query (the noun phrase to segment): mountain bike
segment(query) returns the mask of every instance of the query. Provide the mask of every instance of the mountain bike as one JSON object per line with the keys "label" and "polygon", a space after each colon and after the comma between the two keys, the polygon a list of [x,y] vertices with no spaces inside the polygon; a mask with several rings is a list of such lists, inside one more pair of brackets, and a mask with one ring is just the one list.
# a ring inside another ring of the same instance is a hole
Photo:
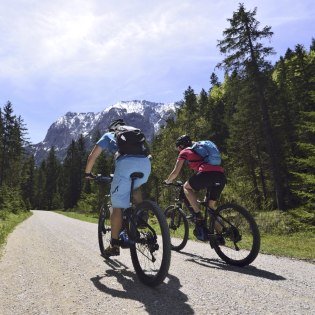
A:
{"label": "mountain bike", "polygon": [[166,187],[174,187],[177,193],[174,204],[168,206],[164,212],[169,226],[171,239],[171,246],[173,250],[178,251],[184,248],[189,237],[189,221],[193,222],[195,226],[194,234],[198,237],[198,230],[204,231],[202,240],[208,242],[222,260],[231,265],[240,266],[244,266],[248,265],[254,261],[258,254],[260,249],[260,235],[258,227],[253,217],[244,207],[231,203],[221,205],[215,210],[209,207],[207,201],[200,203],[201,208],[204,209],[204,220],[201,226],[199,226],[192,209],[188,215],[183,207],[184,201],[181,193],[183,188],[183,182],[177,181],[176,183],[166,184]]}
{"label": "mountain bike", "polygon": [[[139,204],[134,205],[132,201],[132,193],[134,185],[134,181],[138,178],[143,177],[143,173],[131,173],[131,180],[130,207],[123,210],[123,219],[122,228],[119,239],[121,248],[129,248],[133,265],[137,275],[142,282],[149,286],[156,286],[163,282],[168,273],[171,256],[171,248],[169,231],[165,217],[162,211],[157,204],[149,200],[145,200]],[[110,259],[105,254],[105,248],[110,245],[111,235],[111,229],[110,216],[112,209],[111,204],[105,201],[100,208],[98,227],[98,237],[101,254],[105,259]],[[112,176],[97,175],[94,180],[99,184],[104,185],[110,184],[112,180]]]}

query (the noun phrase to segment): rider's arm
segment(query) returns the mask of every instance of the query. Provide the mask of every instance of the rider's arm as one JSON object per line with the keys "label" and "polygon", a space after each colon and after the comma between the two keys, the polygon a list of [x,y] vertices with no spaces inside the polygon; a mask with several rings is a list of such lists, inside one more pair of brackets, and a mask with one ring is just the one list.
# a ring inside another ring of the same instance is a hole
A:
{"label": "rider's arm", "polygon": [[177,161],[173,170],[165,181],[167,183],[171,183],[179,174],[181,170],[183,165],[184,165],[185,160],[177,160]]}
{"label": "rider's arm", "polygon": [[85,171],[86,175],[87,174],[91,173],[93,167],[97,158],[98,158],[102,151],[102,149],[99,145],[95,145],[90,154],[88,157],[86,166]]}

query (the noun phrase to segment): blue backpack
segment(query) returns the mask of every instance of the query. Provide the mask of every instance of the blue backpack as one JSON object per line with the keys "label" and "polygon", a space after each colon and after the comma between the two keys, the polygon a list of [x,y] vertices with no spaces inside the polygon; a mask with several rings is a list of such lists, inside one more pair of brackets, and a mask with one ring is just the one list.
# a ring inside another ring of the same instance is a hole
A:
{"label": "blue backpack", "polygon": [[205,162],[210,164],[213,165],[220,165],[221,163],[221,155],[217,147],[213,142],[208,140],[203,140],[205,141],[199,141],[194,143],[191,147],[192,150],[200,156],[202,157]]}

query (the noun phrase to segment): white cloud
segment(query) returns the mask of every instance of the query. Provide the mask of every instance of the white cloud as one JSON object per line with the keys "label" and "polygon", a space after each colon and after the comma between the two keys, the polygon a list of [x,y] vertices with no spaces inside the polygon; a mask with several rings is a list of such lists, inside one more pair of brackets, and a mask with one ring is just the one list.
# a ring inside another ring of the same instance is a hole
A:
{"label": "white cloud", "polygon": [[[239,2],[243,2],[248,10],[258,6],[257,19],[264,25],[275,27],[278,33],[274,36],[283,45],[290,46],[292,42],[299,43],[306,38],[292,38],[285,32],[288,25],[303,28],[306,22],[314,27],[313,19],[315,6],[311,0],[294,1],[290,0],[241,1],[237,0],[171,0],[148,1],[132,0],[74,0],[70,1],[58,0],[53,1],[41,0],[1,0],[0,5],[0,87],[0,101],[17,100],[15,106],[31,106],[40,106],[44,103],[48,110],[54,109],[54,114],[64,114],[68,109],[82,111],[90,103],[90,110],[100,110],[105,106],[124,99],[140,97],[155,101],[174,101],[182,97],[185,88],[189,85],[196,87],[196,91],[202,87],[207,88],[210,74],[221,57],[217,46],[217,40],[222,38],[222,32],[228,25],[227,20],[238,7]],[[303,36],[310,36],[307,40],[311,42],[310,29]],[[277,41],[270,44],[277,49]]]}
{"label": "white cloud", "polygon": [[[98,1],[36,1],[26,2],[20,7],[21,1],[12,0],[1,4],[1,10],[4,14],[1,19],[0,29],[5,36],[0,37],[1,57],[3,66],[1,70],[1,76],[12,77],[16,79],[20,76],[32,76],[44,71],[62,77],[91,74],[100,75],[106,71],[117,71],[117,67],[125,68],[124,63],[128,62],[127,71],[131,65],[138,67],[145,60],[156,58],[168,59],[181,57],[201,51],[203,47],[214,50],[218,54],[216,47],[216,40],[220,38],[223,30],[227,24],[226,20],[238,6],[237,1],[220,1],[213,3],[206,1],[150,1],[145,5],[140,1],[132,1],[125,7],[126,1],[110,1],[110,5],[100,5]],[[264,1],[263,9],[258,11],[259,15],[269,14],[267,19],[276,26],[311,15],[311,11],[308,6],[290,1]],[[254,1],[245,1],[245,5],[249,8],[255,7]]]}

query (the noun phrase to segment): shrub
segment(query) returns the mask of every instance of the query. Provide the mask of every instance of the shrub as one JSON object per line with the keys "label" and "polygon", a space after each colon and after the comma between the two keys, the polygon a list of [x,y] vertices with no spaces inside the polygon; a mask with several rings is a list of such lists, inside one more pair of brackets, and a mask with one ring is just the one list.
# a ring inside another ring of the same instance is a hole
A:
{"label": "shrub", "polygon": [[10,212],[16,214],[22,211],[26,211],[28,209],[27,208],[22,198],[20,191],[17,189],[11,188],[6,186],[2,186],[0,189],[0,206],[1,212]]}

